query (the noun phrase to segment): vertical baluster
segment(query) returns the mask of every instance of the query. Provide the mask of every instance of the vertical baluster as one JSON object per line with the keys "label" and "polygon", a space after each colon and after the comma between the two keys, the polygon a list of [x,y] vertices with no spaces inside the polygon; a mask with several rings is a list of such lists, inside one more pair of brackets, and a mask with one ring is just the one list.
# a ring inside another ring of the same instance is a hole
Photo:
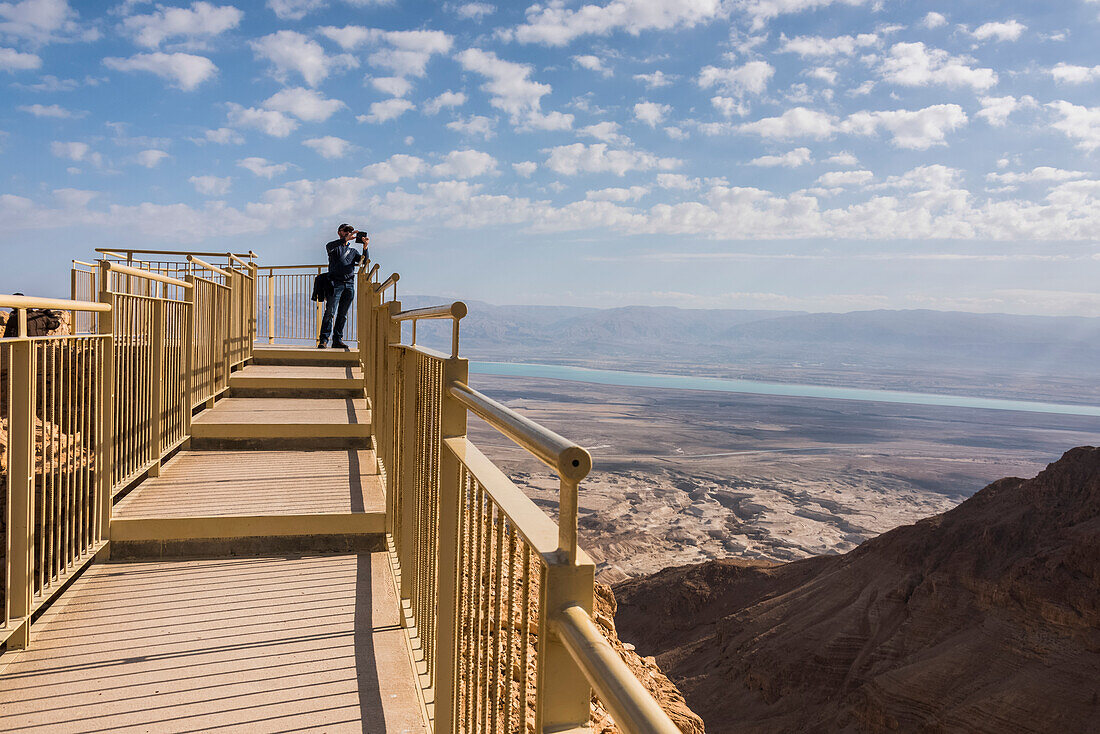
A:
{"label": "vertical baluster", "polygon": [[523,593],[521,613],[521,636],[520,688],[521,704],[519,713],[520,717],[520,731],[526,733],[528,714],[530,707],[528,687],[529,655],[531,651],[530,607],[531,603],[531,548],[525,544],[523,550],[523,558],[522,579]]}
{"label": "vertical baluster", "polygon": [[[515,589],[516,575],[515,571],[517,535],[514,525],[510,525],[508,536],[508,558],[507,562],[508,580],[507,613],[505,617],[507,621],[507,630],[505,648],[507,652],[504,658],[505,669],[503,690],[505,698],[504,725],[504,732],[513,732],[513,699],[512,695],[515,627],[516,626]],[[520,734],[526,734],[521,728]]]}
{"label": "vertical baluster", "polygon": [[490,723],[490,732],[497,733],[498,717],[500,706],[500,664],[503,609],[503,590],[502,579],[503,573],[504,549],[503,545],[506,521],[504,515],[498,510],[496,523],[495,544],[496,549],[495,568],[493,587],[493,627],[490,631],[490,639],[492,646],[491,687],[489,691],[492,708]]}

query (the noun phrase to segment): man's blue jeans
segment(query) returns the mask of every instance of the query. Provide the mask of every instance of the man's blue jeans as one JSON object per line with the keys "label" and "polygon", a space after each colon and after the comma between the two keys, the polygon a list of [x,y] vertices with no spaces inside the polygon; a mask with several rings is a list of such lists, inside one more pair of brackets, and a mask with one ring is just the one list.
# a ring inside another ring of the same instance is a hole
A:
{"label": "man's blue jeans", "polygon": [[348,311],[355,297],[354,282],[334,281],[332,294],[326,301],[325,309],[319,336],[319,343],[327,343],[331,333],[334,344],[343,342],[343,337]]}

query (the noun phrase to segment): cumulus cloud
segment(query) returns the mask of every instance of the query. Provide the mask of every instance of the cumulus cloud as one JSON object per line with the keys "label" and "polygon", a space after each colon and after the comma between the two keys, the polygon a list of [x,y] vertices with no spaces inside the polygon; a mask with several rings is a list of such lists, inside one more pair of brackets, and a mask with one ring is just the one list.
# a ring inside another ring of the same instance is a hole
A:
{"label": "cumulus cloud", "polygon": [[780,155],[774,155],[762,156],[754,159],[749,162],[750,165],[765,167],[782,167],[793,168],[801,166],[811,162],[811,151],[807,148],[803,147],[799,147]]}
{"label": "cumulus cloud", "polygon": [[577,130],[578,134],[587,137],[622,146],[628,146],[632,143],[628,137],[620,133],[621,126],[617,122],[611,121],[602,121],[602,122],[583,127]]}
{"label": "cumulus cloud", "polygon": [[431,172],[436,178],[465,179],[498,174],[497,161],[490,155],[484,152],[467,149],[448,153],[443,162],[432,167]]}
{"label": "cumulus cloud", "polygon": [[232,181],[232,177],[220,177],[209,175],[203,176],[191,176],[188,180],[194,187],[197,192],[205,196],[221,196],[227,194],[230,189]]}
{"label": "cumulus cloud", "polygon": [[775,73],[774,68],[768,63],[764,61],[753,61],[738,67],[721,68],[712,66],[707,66],[702,69],[696,83],[702,88],[707,89],[715,86],[727,94],[740,98],[749,95],[758,95],[766,90],[768,82]]}
{"label": "cumulus cloud", "polygon": [[127,58],[106,57],[103,62],[109,68],[123,72],[142,71],[152,73],[173,83],[173,85],[185,91],[191,91],[217,74],[218,67],[206,57],[183,53],[170,53],[156,52],[147,54],[140,54]]}
{"label": "cumulus cloud", "polygon": [[370,79],[370,83],[374,88],[383,93],[395,97],[405,97],[412,89],[412,83],[402,77],[375,77]]}
{"label": "cumulus cloud", "polygon": [[972,31],[971,35],[978,40],[1013,41],[1018,40],[1027,27],[1015,20],[1011,20],[1006,22],[989,22],[979,26]]}
{"label": "cumulus cloud", "polygon": [[157,48],[168,39],[179,39],[192,43],[219,35],[239,26],[244,13],[232,5],[216,6],[208,2],[199,1],[191,4],[190,8],[158,6],[153,13],[145,15],[134,15],[124,18],[122,25],[125,32],[133,36],[136,43],[149,48]]}
{"label": "cumulus cloud", "polygon": [[495,12],[496,8],[488,3],[480,2],[469,2],[456,6],[453,10],[457,16],[464,19],[479,21]]}
{"label": "cumulus cloud", "polygon": [[960,106],[953,104],[940,104],[917,110],[889,110],[869,112],[858,112],[852,115],[841,125],[841,129],[858,134],[871,134],[881,127],[892,134],[892,142],[896,147],[918,150],[924,150],[936,145],[945,145],[947,133],[965,126],[968,118]]}
{"label": "cumulus cloud", "polygon": [[459,133],[465,135],[480,137],[487,140],[495,136],[494,124],[494,120],[484,116],[474,115],[468,118],[455,120],[447,123],[446,127]]}
{"label": "cumulus cloud", "polygon": [[607,188],[596,190],[590,190],[586,192],[585,198],[590,201],[607,201],[622,202],[633,201],[641,198],[649,193],[649,188],[642,186],[632,186],[628,188]]}
{"label": "cumulus cloud", "polygon": [[947,24],[947,20],[945,16],[936,12],[928,12],[921,21],[921,24],[924,28],[931,29],[939,28]]}
{"label": "cumulus cloud", "polygon": [[448,90],[424,103],[423,108],[424,113],[428,115],[436,115],[444,108],[452,108],[464,105],[467,101],[467,97],[464,93]]}
{"label": "cumulus cloud", "polygon": [[532,66],[503,60],[492,53],[471,47],[458,54],[457,58],[464,69],[480,74],[488,80],[480,88],[490,95],[490,104],[508,114],[513,125],[538,129],[569,129],[572,125],[574,116],[557,112],[543,113],[541,109],[541,98],[553,91],[550,85],[530,80]]}
{"label": "cumulus cloud", "polygon": [[402,98],[392,98],[387,100],[372,103],[368,114],[356,116],[359,122],[380,123],[395,119],[416,106],[411,102]]}
{"label": "cumulus cloud", "polygon": [[829,114],[799,106],[789,109],[777,117],[765,118],[752,122],[742,124],[737,128],[740,132],[754,134],[767,139],[796,139],[801,138],[824,139],[833,135],[837,128],[836,119]]}
{"label": "cumulus cloud", "polygon": [[[280,20],[300,20],[308,14],[328,7],[330,0],[267,0],[267,7],[272,10]],[[346,4],[358,7],[383,6],[393,4],[394,0],[343,0]]]}
{"label": "cumulus cloud", "polygon": [[20,52],[14,49],[8,48],[0,48],[0,70],[10,72],[36,69],[41,67],[42,61],[40,57],[35,54]]}
{"label": "cumulus cloud", "polygon": [[162,161],[168,158],[169,154],[165,151],[153,149],[148,149],[138,153],[135,157],[136,162],[140,165],[147,168],[154,168]]}
{"label": "cumulus cloud", "polygon": [[[47,43],[54,40],[71,39],[81,34],[82,30],[76,22],[78,15],[69,5],[68,0],[15,0],[0,3],[0,35],[14,36],[28,39],[36,43]],[[92,38],[96,37],[96,33],[84,31],[85,37]]]}
{"label": "cumulus cloud", "polygon": [[740,0],[737,7],[751,19],[751,26],[755,31],[764,27],[769,20],[784,14],[792,14],[824,8],[836,4],[855,6],[865,4],[868,0]]}
{"label": "cumulus cloud", "polygon": [[537,43],[549,46],[562,46],[583,35],[607,35],[616,31],[624,31],[635,36],[644,31],[691,27],[727,15],[726,4],[718,0],[612,0],[604,5],[587,4],[575,9],[565,7],[561,4],[533,5],[528,8],[525,23],[504,34],[506,38],[513,38],[522,43]]}
{"label": "cumulus cloud", "polygon": [[1060,62],[1050,69],[1049,73],[1056,82],[1067,84],[1080,84],[1100,78],[1100,65],[1089,67],[1064,63]]}
{"label": "cumulus cloud", "polygon": [[837,56],[850,56],[859,50],[877,44],[880,38],[875,34],[859,34],[855,36],[847,35],[829,38],[817,36],[798,36],[794,38],[789,38],[781,34],[779,52],[784,53],[795,53],[804,58],[827,58]]}
{"label": "cumulus cloud", "polygon": [[609,149],[606,143],[585,144],[575,143],[551,148],[545,164],[549,168],[559,174],[570,176],[586,173],[610,173],[621,176],[630,171],[655,169],[666,170],[678,167],[679,161],[672,158],[659,158],[644,151]]}
{"label": "cumulus cloud", "polygon": [[97,166],[102,164],[102,155],[92,151],[91,147],[86,143],[77,141],[53,141],[50,146],[52,154],[57,157],[77,162],[89,162]]}
{"label": "cumulus cloud", "polygon": [[941,49],[927,48],[922,42],[906,43],[902,42],[892,46],[887,57],[883,59],[879,72],[886,81],[905,86],[925,86],[936,84],[952,87],[969,87],[977,91],[985,90],[997,84],[997,74],[990,68],[975,68],[969,65],[974,60],[963,56],[953,56]]}
{"label": "cumulus cloud", "polygon": [[340,100],[326,98],[319,92],[309,89],[297,87],[281,90],[264,101],[263,106],[268,109],[291,114],[301,120],[309,122],[322,122],[329,119],[335,113],[346,105]]}
{"label": "cumulus cloud", "polygon": [[634,104],[634,115],[635,119],[647,125],[651,128],[655,128],[659,123],[663,122],[667,115],[672,109],[670,105],[645,101]]}
{"label": "cumulus cloud", "polygon": [[1010,184],[1040,182],[1059,182],[1082,179],[1091,176],[1087,172],[1066,170],[1048,166],[1038,166],[1027,172],[988,173],[985,180],[995,183]]}
{"label": "cumulus cloud", "polygon": [[261,157],[248,157],[237,162],[238,166],[247,170],[259,177],[270,179],[277,175],[284,174],[291,166],[285,163],[276,164]]}
{"label": "cumulus cloud", "polygon": [[858,158],[853,154],[846,152],[842,152],[831,156],[827,160],[828,163],[832,163],[838,165],[846,165],[853,166],[859,164]]}
{"label": "cumulus cloud", "polygon": [[743,117],[747,115],[750,110],[749,106],[739,99],[717,95],[710,99],[712,106],[724,116],[728,118],[736,116]]}
{"label": "cumulus cloud", "polygon": [[453,39],[447,34],[441,31],[429,30],[413,30],[411,31],[392,31],[382,32],[378,38],[389,46],[377,50],[368,57],[368,61],[374,66],[389,69],[397,76],[406,77],[425,77],[427,65],[432,56],[449,52],[453,44]]}
{"label": "cumulus cloud", "polygon": [[298,74],[310,87],[315,87],[333,72],[358,67],[358,62],[352,55],[342,54],[333,56],[326,54],[320,44],[304,35],[291,30],[281,30],[248,43],[257,58],[266,60],[270,63],[272,72],[277,80],[285,81],[290,73]]}
{"label": "cumulus cloud", "polygon": [[611,69],[604,65],[603,61],[599,57],[592,55],[579,55],[573,57],[573,61],[576,66],[598,73],[606,77],[611,77],[613,73]]}
{"label": "cumulus cloud", "polygon": [[827,187],[834,187],[860,185],[867,183],[873,179],[873,172],[865,170],[854,170],[852,171],[836,171],[828,172],[819,176],[816,181],[819,185]]}
{"label": "cumulus cloud", "polygon": [[642,82],[647,88],[654,89],[669,86],[680,76],[673,74],[666,74],[660,70],[655,71],[647,74],[636,74],[632,77],[637,81]]}
{"label": "cumulus cloud", "polygon": [[329,159],[336,159],[343,158],[351,147],[350,141],[334,136],[324,136],[304,140],[302,144],[313,150],[324,158]]}
{"label": "cumulus cloud", "polygon": [[418,157],[401,154],[395,154],[385,161],[367,165],[360,172],[360,177],[371,184],[377,184],[394,183],[403,179],[419,176],[427,170],[427,164]]}
{"label": "cumulus cloud", "polygon": [[512,164],[513,168],[518,175],[525,178],[529,178],[534,174],[537,169],[537,163],[530,161],[525,161]]}
{"label": "cumulus cloud", "polygon": [[1047,108],[1053,111],[1057,117],[1052,126],[1076,143],[1077,147],[1084,150],[1092,151],[1100,147],[1100,107],[1088,107],[1077,105],[1063,100],[1060,100],[1047,104]]}
{"label": "cumulus cloud", "polygon": [[[1002,97],[983,97],[979,99],[983,109],[976,113],[976,117],[984,119],[991,125],[997,127],[1002,127],[1006,125],[1010,114],[1021,107],[1025,102],[1010,95]],[[1026,100],[1030,102],[1030,97]]]}
{"label": "cumulus cloud", "polygon": [[66,119],[86,116],[87,112],[75,112],[55,104],[49,105],[33,104],[29,105],[18,106],[19,110],[30,114],[36,117]]}
{"label": "cumulus cloud", "polygon": [[286,137],[298,127],[298,123],[281,112],[274,110],[247,108],[235,103],[227,103],[227,114],[229,123],[236,127],[243,127],[257,129],[271,136],[282,138]]}
{"label": "cumulus cloud", "polygon": [[243,144],[244,138],[236,130],[226,127],[211,129],[205,131],[202,138],[192,139],[196,142],[201,143],[209,142],[219,144]]}

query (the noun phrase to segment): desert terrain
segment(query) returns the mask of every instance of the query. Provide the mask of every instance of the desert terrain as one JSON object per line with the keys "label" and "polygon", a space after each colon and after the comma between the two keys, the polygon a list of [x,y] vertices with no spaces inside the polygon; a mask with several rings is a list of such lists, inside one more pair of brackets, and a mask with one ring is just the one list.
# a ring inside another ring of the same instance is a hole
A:
{"label": "desert terrain", "polygon": [[[595,467],[582,486],[580,530],[583,547],[599,562],[599,580],[612,583],[672,566],[730,557],[784,562],[820,554],[842,553],[892,528],[951,509],[991,481],[1008,476],[1031,477],[1072,446],[1100,443],[1100,418],[1001,411],[627,387],[472,374],[472,386],[590,449]],[[557,481],[549,470],[484,423],[472,418],[470,437],[539,504],[553,514],[557,506]]]}

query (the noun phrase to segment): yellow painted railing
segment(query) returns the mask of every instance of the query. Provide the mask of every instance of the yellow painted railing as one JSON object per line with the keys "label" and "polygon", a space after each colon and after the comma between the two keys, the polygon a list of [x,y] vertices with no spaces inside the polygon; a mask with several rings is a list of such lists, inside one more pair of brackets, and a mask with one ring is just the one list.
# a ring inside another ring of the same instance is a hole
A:
{"label": "yellow painted railing", "polygon": [[[318,340],[323,314],[324,303],[310,301],[315,278],[328,270],[326,265],[296,265],[292,266],[260,266],[256,269],[255,312],[257,316],[257,338],[264,339],[270,344],[289,344],[314,343]],[[351,317],[355,312],[349,312],[344,338],[344,342],[353,343],[358,341],[357,319]]]}
{"label": "yellow painted railing", "polygon": [[[556,732],[582,729],[588,722],[593,689],[626,734],[676,734],[675,726],[604,638],[592,620],[595,564],[577,545],[578,486],[592,468],[589,452],[469,387],[467,361],[458,357],[459,323],[468,311],[463,303],[403,311],[399,302],[382,297],[399,279],[395,273],[378,285],[372,282],[376,269],[360,274],[358,312],[361,363],[374,413],[375,447],[387,497],[387,526],[408,627],[438,734]],[[467,415],[472,412],[554,470],[560,480],[558,523],[554,522],[467,438]],[[453,351],[449,356],[416,344],[417,320],[451,318]],[[403,322],[412,322],[410,344],[401,343]]]}

